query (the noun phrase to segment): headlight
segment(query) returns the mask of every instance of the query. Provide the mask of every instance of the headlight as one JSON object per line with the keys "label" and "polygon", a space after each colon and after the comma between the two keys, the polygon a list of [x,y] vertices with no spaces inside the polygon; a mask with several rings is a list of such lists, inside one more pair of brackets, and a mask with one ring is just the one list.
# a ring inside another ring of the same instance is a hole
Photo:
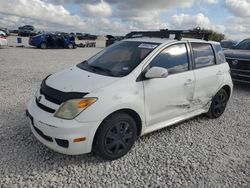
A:
{"label": "headlight", "polygon": [[85,98],[81,99],[74,99],[66,101],[57,111],[55,115],[55,117],[61,118],[64,119],[69,119],[67,120],[73,119],[84,110],[97,101],[97,98]]}

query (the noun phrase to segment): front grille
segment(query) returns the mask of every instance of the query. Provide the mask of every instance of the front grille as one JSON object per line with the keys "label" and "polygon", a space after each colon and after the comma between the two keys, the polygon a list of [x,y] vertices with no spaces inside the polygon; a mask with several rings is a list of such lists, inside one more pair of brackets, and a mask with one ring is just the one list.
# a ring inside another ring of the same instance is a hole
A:
{"label": "front grille", "polygon": [[54,103],[59,105],[63,102],[53,97],[48,95],[44,92],[43,93],[42,89],[40,89],[40,94],[44,95],[46,100],[47,100],[53,103]]}
{"label": "front grille", "polygon": [[50,142],[54,142],[53,141],[52,137],[46,136],[48,135],[43,134],[43,132],[33,125],[34,129],[37,133],[38,134],[43,138],[48,141]]}
{"label": "front grille", "polygon": [[230,58],[226,58],[228,63],[229,63],[230,68],[234,69],[238,69],[243,70],[250,71],[250,59],[248,60],[249,59],[244,59]]}
{"label": "front grille", "polygon": [[227,58],[227,62],[228,62],[230,67],[232,79],[236,81],[247,82],[249,83],[250,81],[250,60],[244,59],[231,58]]}
{"label": "front grille", "polygon": [[45,111],[50,113],[54,113],[55,111],[55,110],[43,105],[44,104],[39,103],[36,97],[36,103],[38,107]]}
{"label": "front grille", "polygon": [[67,140],[59,139],[55,138],[56,143],[60,146],[66,148],[70,147],[69,146],[69,141]]}

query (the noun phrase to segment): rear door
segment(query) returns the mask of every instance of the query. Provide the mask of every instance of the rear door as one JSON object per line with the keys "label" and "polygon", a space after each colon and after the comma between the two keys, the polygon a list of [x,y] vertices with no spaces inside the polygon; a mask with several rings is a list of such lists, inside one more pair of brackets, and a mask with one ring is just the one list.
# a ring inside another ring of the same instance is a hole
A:
{"label": "rear door", "polygon": [[193,100],[195,109],[198,109],[203,107],[210,102],[212,98],[216,93],[221,86],[221,85],[223,81],[223,66],[220,65],[216,63],[215,53],[212,45],[208,43],[204,43],[192,42],[190,44],[192,52],[193,52],[193,57],[195,82],[194,101]]}
{"label": "rear door", "polygon": [[166,48],[155,57],[149,64],[146,69],[153,67],[162,67],[168,69],[169,75],[165,78],[156,78],[143,81],[145,98],[145,106],[146,118],[147,126],[151,126],[156,124],[162,122],[166,121],[184,114],[191,110],[191,104],[193,99],[194,85],[194,74],[192,70],[190,70],[190,59],[188,53],[189,49],[187,43],[178,43],[170,46]]}

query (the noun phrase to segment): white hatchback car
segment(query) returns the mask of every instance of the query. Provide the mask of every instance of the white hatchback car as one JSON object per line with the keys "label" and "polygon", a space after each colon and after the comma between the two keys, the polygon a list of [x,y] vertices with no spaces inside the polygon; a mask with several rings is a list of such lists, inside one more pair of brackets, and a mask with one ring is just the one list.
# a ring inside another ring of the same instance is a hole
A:
{"label": "white hatchback car", "polygon": [[38,140],[53,150],[66,154],[74,155],[86,153],[93,151],[105,159],[112,160],[123,156],[130,150],[136,140],[140,136],[201,114],[207,114],[211,119],[221,116],[232,93],[233,86],[228,65],[226,61],[219,43],[193,39],[176,40],[144,37],[141,38],[127,39],[116,43],[89,59],[64,71],[51,75],[43,80],[41,87],[30,101],[26,112],[31,120],[31,130]]}

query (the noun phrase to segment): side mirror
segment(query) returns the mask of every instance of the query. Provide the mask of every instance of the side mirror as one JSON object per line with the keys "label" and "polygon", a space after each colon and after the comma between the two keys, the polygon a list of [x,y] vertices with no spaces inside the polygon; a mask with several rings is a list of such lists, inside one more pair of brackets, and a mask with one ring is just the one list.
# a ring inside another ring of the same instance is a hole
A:
{"label": "side mirror", "polygon": [[150,79],[151,78],[166,78],[168,75],[168,70],[164,68],[160,67],[153,67],[151,68],[146,72],[145,77]]}

